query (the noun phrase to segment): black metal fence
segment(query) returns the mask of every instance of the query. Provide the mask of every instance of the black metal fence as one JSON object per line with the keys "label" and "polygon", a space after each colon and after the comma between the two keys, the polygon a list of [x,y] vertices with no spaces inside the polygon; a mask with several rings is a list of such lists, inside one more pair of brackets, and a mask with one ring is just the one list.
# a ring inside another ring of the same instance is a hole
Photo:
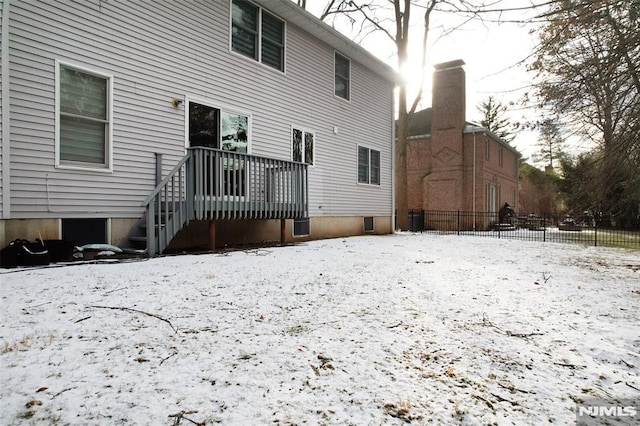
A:
{"label": "black metal fence", "polygon": [[520,216],[516,214],[505,216],[497,212],[440,211],[418,210],[408,210],[409,230],[415,232],[426,232],[442,234],[450,234],[548,242],[579,243],[587,245],[620,247],[640,249],[640,230],[617,229],[609,227],[603,227],[593,220],[574,221],[565,217],[531,214]]}

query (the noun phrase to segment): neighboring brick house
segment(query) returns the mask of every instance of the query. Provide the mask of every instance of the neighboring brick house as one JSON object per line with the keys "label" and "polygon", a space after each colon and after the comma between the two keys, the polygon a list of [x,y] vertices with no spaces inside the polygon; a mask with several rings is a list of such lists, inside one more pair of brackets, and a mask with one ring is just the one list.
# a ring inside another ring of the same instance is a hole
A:
{"label": "neighboring brick house", "polygon": [[486,128],[466,121],[465,74],[462,59],[436,65],[433,80],[432,107],[415,113],[409,118],[407,154],[408,192],[408,209],[479,212],[497,212],[506,203],[517,207],[518,198],[518,167],[520,155],[518,151]]}

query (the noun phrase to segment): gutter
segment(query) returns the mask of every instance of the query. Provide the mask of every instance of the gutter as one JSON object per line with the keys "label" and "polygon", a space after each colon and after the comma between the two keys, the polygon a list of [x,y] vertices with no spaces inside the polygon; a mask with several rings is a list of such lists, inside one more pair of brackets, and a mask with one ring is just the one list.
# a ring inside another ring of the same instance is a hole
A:
{"label": "gutter", "polygon": [[2,99],[1,103],[2,107],[2,119],[1,123],[2,131],[2,160],[1,164],[2,172],[2,212],[1,219],[9,219],[11,211],[10,172],[11,168],[10,155],[11,128],[10,121],[10,93],[9,52],[9,30],[10,0],[5,0],[2,4],[2,28],[0,36],[1,40],[1,63],[2,75],[1,80]]}
{"label": "gutter", "polygon": [[290,0],[253,0],[253,2],[300,28],[325,43],[349,57],[349,59],[356,61],[391,82],[398,86],[402,81],[401,75],[390,66],[356,43],[306,10],[297,5],[296,3]]}

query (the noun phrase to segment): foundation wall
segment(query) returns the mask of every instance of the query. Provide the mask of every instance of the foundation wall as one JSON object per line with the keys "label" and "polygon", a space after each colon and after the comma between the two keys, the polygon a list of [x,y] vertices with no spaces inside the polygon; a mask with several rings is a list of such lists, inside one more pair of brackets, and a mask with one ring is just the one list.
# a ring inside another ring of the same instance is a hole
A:
{"label": "foundation wall", "polygon": [[[286,243],[369,234],[388,234],[393,232],[392,217],[374,217],[374,231],[364,232],[364,218],[360,216],[348,217],[310,217],[310,235],[293,236],[294,220],[285,220],[284,238]],[[220,248],[266,244],[279,244],[281,240],[281,220],[221,220],[215,222],[216,248]],[[61,239],[61,219],[9,219],[0,221],[0,248],[7,246],[10,242],[18,238],[34,241],[38,238],[47,239]],[[191,221],[189,225],[178,233],[167,249],[168,253],[190,250],[209,250],[209,221]],[[127,238],[132,228],[136,226],[140,218],[111,218],[108,227],[108,243],[124,247],[128,246]]]}

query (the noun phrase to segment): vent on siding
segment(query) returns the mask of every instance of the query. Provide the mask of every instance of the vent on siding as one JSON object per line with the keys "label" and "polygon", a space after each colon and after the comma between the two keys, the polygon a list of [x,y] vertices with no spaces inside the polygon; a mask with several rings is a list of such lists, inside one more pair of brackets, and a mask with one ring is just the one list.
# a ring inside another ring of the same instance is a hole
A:
{"label": "vent on siding", "polygon": [[306,218],[302,219],[295,219],[294,222],[293,233],[294,237],[297,236],[306,236],[310,234],[310,222],[309,218]]}
{"label": "vent on siding", "polygon": [[102,244],[107,243],[107,219],[66,219],[62,218],[62,239],[68,241],[73,241],[79,246],[87,244],[98,243]]}
{"label": "vent on siding", "polygon": [[374,218],[372,217],[364,217],[364,231],[367,232],[373,232],[374,230]]}

